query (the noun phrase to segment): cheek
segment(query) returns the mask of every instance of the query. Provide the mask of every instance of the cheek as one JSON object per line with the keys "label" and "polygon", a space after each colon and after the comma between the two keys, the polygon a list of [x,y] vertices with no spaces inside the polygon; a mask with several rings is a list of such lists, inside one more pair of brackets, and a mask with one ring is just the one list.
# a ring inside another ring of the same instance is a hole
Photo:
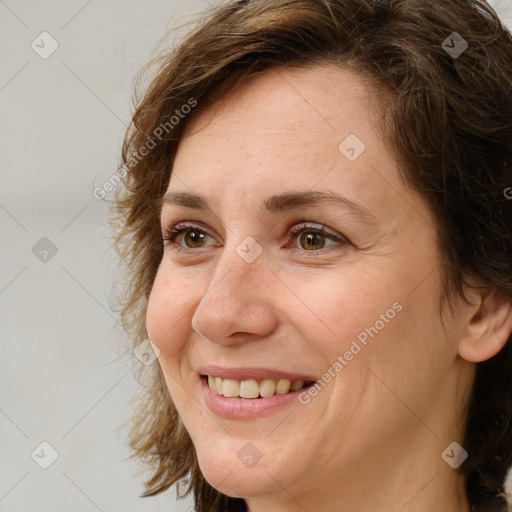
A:
{"label": "cheek", "polygon": [[194,309],[192,308],[193,298],[191,285],[183,280],[163,276],[159,269],[148,302],[146,317],[146,326],[149,339],[158,347],[165,359],[178,353],[182,350],[186,342]]}
{"label": "cheek", "polygon": [[385,321],[392,322],[397,313],[393,306],[399,293],[391,294],[388,287],[375,285],[376,281],[367,276],[359,276],[351,273],[336,279],[328,279],[314,283],[302,283],[290,287],[293,293],[285,306],[289,314],[293,316],[292,321],[295,326],[299,326],[309,342],[314,344],[330,360],[335,360],[337,356],[349,349],[353,341],[359,339],[364,340],[369,336],[366,330],[374,326],[377,321],[379,330],[383,330],[384,325],[380,315],[384,315]]}
{"label": "cheek", "polygon": [[[401,381],[410,382],[413,388],[425,378],[435,380],[442,369],[443,356],[447,361],[446,352],[449,348],[443,341],[443,333],[437,312],[436,291],[439,282],[423,282],[421,294],[410,294],[410,280],[396,272],[392,272],[351,273],[333,282],[325,282],[318,287],[300,285],[292,288],[295,296],[302,299],[295,309],[288,307],[288,311],[294,315],[294,323],[322,356],[323,363],[331,369],[341,355],[344,360],[334,368],[334,372],[341,373],[346,367],[361,368],[359,364],[365,362],[362,368],[370,366],[390,384]],[[364,378],[364,373],[358,378]]]}

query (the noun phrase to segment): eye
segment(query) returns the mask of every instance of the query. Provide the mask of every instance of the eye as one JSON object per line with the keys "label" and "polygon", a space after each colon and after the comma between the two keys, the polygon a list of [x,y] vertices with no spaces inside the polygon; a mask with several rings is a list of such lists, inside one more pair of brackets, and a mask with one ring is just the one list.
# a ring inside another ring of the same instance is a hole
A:
{"label": "eye", "polygon": [[[167,230],[162,238],[164,246],[172,246],[173,249],[178,251],[180,250],[195,249],[205,247],[205,241],[210,235],[205,231],[192,224],[184,223],[178,223]],[[182,237],[186,245],[184,246],[176,240]]]}
{"label": "eye", "polygon": [[341,236],[329,232],[324,229],[324,225],[319,228],[302,223],[289,230],[289,235],[293,238],[298,238],[300,245],[299,252],[317,252],[318,250],[326,248],[326,241],[338,242],[332,245],[339,245],[343,246],[349,244],[348,240]]}
{"label": "eye", "polygon": [[[209,246],[205,243],[211,237],[208,232],[200,228],[193,224],[182,222],[168,228],[163,237],[162,236],[164,247],[169,246],[176,251],[184,251],[204,248]],[[336,242],[328,246],[338,245],[343,246],[350,243],[346,238],[324,230],[324,226],[317,227],[302,223],[295,226],[289,230],[288,236],[294,239],[298,239],[301,247],[296,249],[303,253],[310,252],[317,252],[322,249],[326,249],[326,241]]]}

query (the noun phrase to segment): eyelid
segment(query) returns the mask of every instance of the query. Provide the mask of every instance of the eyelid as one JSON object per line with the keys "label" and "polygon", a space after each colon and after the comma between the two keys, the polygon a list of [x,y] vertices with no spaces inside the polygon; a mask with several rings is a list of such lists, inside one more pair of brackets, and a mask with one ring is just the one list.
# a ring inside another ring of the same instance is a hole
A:
{"label": "eyelid", "polygon": [[304,232],[308,232],[321,234],[324,238],[336,242],[338,242],[332,246],[326,247],[316,250],[308,250],[300,248],[293,248],[303,254],[310,254],[323,253],[336,246],[341,247],[351,244],[347,237],[326,228],[325,224],[316,224],[306,221],[302,221],[297,223],[287,230],[287,235],[294,239]]}
{"label": "eyelid", "polygon": [[[174,241],[178,237],[190,230],[198,232],[207,236],[213,238],[207,229],[202,228],[200,223],[186,221],[182,221],[174,224],[163,230],[162,240],[165,246],[172,246],[172,249],[176,251],[197,252],[198,249],[202,249],[209,246],[195,248],[183,247]],[[306,221],[295,223],[287,229],[286,236],[294,238],[304,232],[311,232],[320,234],[329,240],[336,242],[338,246],[343,246],[351,243],[346,237],[330,230],[323,224],[316,224]],[[325,252],[330,247],[313,250],[308,250],[300,248],[293,248],[301,253],[314,253]]]}
{"label": "eyelid", "polygon": [[163,230],[162,239],[164,243],[164,246],[174,246],[173,249],[176,250],[188,250],[193,251],[198,250],[193,248],[181,247],[178,243],[174,242],[175,238],[182,235],[188,231],[195,231],[205,235],[209,237],[213,238],[211,234],[198,223],[193,223],[185,221],[181,221],[183,222],[178,222],[164,229]]}
{"label": "eyelid", "polygon": [[338,240],[343,240],[348,241],[345,237],[332,230],[327,228],[325,224],[317,224],[307,221],[299,221],[301,222],[296,222],[287,230],[287,234],[295,234],[299,233],[303,231],[311,230],[313,232],[317,232],[321,233],[327,237]]}

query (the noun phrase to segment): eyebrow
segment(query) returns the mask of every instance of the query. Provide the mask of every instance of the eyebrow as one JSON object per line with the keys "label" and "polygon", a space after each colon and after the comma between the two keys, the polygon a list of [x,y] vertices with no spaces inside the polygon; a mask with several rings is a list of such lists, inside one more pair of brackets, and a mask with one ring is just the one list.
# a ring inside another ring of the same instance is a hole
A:
{"label": "eyebrow", "polygon": [[[319,203],[330,203],[347,210],[361,217],[371,223],[376,223],[377,219],[375,215],[366,208],[352,201],[347,198],[330,191],[307,191],[303,192],[291,192],[273,195],[263,200],[261,207],[266,214],[272,214],[289,211],[304,206],[313,206]],[[179,206],[207,212],[216,215],[205,197],[187,192],[175,191],[165,194],[161,201],[161,207],[166,205],[175,206]]]}

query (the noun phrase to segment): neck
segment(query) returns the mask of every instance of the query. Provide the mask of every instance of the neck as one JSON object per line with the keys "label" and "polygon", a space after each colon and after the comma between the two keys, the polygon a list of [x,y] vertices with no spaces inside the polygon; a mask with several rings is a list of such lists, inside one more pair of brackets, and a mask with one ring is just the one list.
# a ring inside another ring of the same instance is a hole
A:
{"label": "neck", "polygon": [[[319,492],[300,495],[295,495],[285,490],[277,495],[255,497],[246,500],[248,512],[311,512],[381,512],[385,510],[394,510],[402,512],[471,512],[471,507],[466,496],[464,479],[458,476],[448,476],[445,471],[435,471],[431,474],[419,472],[402,477],[401,483],[396,481],[376,484],[370,478],[364,490],[360,486],[351,489],[349,485],[344,484],[335,486],[336,493],[325,489]],[[393,475],[397,474],[392,470]]]}

